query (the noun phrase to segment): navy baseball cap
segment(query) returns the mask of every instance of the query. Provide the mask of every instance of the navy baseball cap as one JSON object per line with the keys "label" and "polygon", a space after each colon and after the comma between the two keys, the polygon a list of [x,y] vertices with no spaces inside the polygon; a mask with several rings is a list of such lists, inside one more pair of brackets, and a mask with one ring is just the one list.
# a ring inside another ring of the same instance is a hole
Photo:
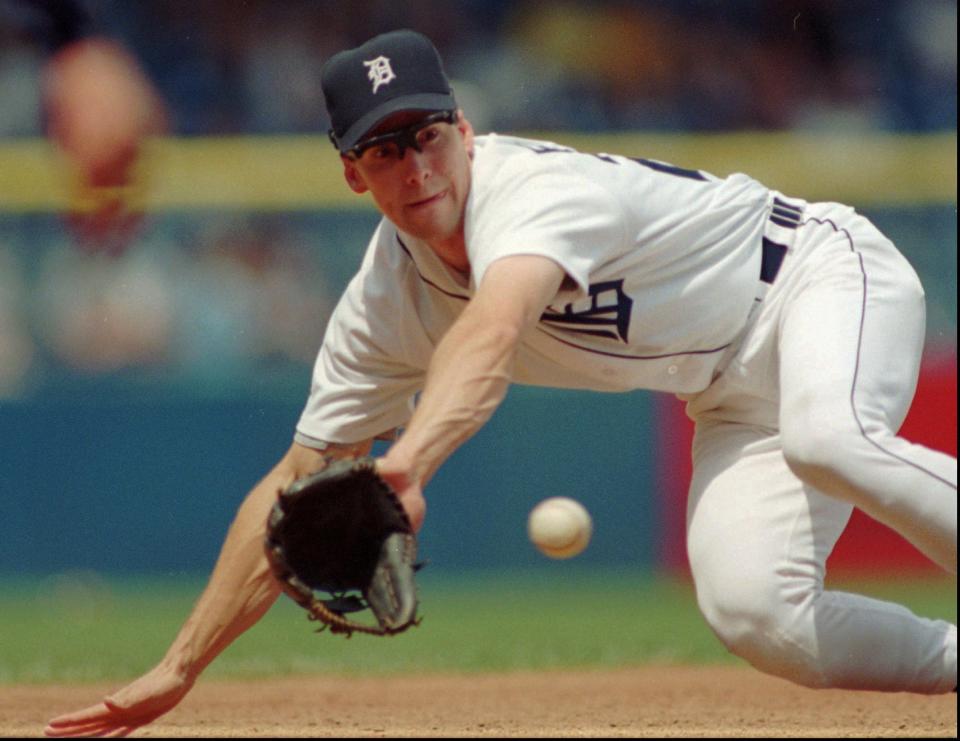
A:
{"label": "navy baseball cap", "polygon": [[321,85],[331,123],[330,138],[342,154],[348,152],[377,124],[392,113],[407,110],[420,110],[431,112],[456,110],[457,105],[439,54],[430,40],[420,33],[407,29],[389,32],[375,37],[360,46],[337,53],[326,62],[321,71]]}

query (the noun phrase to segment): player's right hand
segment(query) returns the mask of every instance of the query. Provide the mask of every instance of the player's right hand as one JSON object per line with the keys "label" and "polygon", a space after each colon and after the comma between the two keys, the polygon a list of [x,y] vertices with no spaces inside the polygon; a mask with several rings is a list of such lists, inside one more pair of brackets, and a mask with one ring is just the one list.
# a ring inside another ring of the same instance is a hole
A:
{"label": "player's right hand", "polygon": [[377,459],[377,473],[393,488],[405,509],[415,533],[421,529],[425,518],[426,510],[426,504],[422,487],[411,474],[408,467],[400,463],[389,455]]}
{"label": "player's right hand", "polygon": [[132,683],[107,697],[101,702],[81,710],[59,716],[49,721],[44,730],[45,735],[53,737],[90,736],[126,736],[138,728],[151,722],[175,707],[189,691],[194,683],[160,665]]}

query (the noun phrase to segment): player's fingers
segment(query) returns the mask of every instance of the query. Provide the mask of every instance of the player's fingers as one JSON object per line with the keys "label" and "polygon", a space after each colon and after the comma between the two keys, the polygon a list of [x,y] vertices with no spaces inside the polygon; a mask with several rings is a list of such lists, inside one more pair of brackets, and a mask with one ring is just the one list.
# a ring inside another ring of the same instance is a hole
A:
{"label": "player's fingers", "polygon": [[129,713],[104,703],[72,714],[61,716],[50,721],[44,730],[45,735],[52,737],[85,736],[104,736],[119,731],[126,735],[136,728],[149,722],[163,713],[153,712],[133,718],[129,717]]}
{"label": "player's fingers", "polygon": [[111,717],[83,724],[79,724],[67,727],[52,729],[48,726],[45,730],[45,735],[53,737],[120,737],[127,736],[133,731],[149,722],[154,718],[138,719],[134,722],[122,718]]}
{"label": "player's fingers", "polygon": [[140,723],[131,725],[125,725],[111,730],[102,734],[102,737],[125,737],[144,724]]}
{"label": "player's fingers", "polygon": [[105,703],[101,702],[83,709],[69,713],[63,714],[52,719],[48,722],[48,726],[53,728],[71,726],[101,720],[105,717],[110,715],[110,709]]}
{"label": "player's fingers", "polygon": [[102,725],[95,728],[85,730],[82,734],[78,733],[74,735],[86,737],[105,737],[116,727],[112,724]]}
{"label": "player's fingers", "polygon": [[44,729],[44,734],[49,737],[80,737],[101,735],[105,731],[111,728],[115,727],[115,723],[103,720],[95,721],[53,727],[49,725]]}
{"label": "player's fingers", "polygon": [[114,715],[71,728],[69,735],[76,736],[119,737],[126,736],[138,728],[151,722],[163,713],[152,713],[133,718]]}

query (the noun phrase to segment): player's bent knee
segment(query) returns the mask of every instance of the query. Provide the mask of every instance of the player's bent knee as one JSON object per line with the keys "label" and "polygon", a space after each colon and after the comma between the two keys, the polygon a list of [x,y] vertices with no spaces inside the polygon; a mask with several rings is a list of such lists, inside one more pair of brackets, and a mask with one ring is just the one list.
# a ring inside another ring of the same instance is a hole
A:
{"label": "player's bent knee", "polygon": [[816,637],[808,634],[806,621],[798,619],[797,610],[814,598],[812,588],[808,598],[802,599],[800,606],[779,596],[773,588],[738,588],[723,593],[713,590],[696,592],[701,611],[713,631],[729,652],[743,659],[757,669],[807,687],[818,688],[827,687],[828,683],[808,646]]}
{"label": "player's bent knee", "polygon": [[851,468],[851,444],[856,438],[827,424],[818,425],[815,421],[809,424],[785,428],[781,433],[784,458],[791,471],[804,482],[822,491],[829,493],[837,493],[844,488],[843,485],[853,472]]}

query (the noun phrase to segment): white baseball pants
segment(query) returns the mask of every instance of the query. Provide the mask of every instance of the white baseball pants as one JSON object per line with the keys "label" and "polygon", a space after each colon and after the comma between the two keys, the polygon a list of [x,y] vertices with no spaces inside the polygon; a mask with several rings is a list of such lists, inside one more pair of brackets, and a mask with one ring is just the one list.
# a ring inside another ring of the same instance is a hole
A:
{"label": "white baseball pants", "polygon": [[924,294],[914,271],[893,245],[869,221],[844,205],[824,203],[806,205],[799,228],[785,230],[771,223],[767,237],[789,248],[776,281],[756,304],[738,349],[726,369],[706,391],[688,400],[687,413],[697,422],[693,451],[694,473],[688,502],[687,545],[700,608],[713,630],[729,649],[763,671],[809,686],[936,693],[954,690],[957,681],[956,626],[919,617],[900,605],[824,589],[825,562],[855,506],[901,534],[939,565],[955,574],[957,565],[957,459],[896,437],[915,392],[925,332]]}

